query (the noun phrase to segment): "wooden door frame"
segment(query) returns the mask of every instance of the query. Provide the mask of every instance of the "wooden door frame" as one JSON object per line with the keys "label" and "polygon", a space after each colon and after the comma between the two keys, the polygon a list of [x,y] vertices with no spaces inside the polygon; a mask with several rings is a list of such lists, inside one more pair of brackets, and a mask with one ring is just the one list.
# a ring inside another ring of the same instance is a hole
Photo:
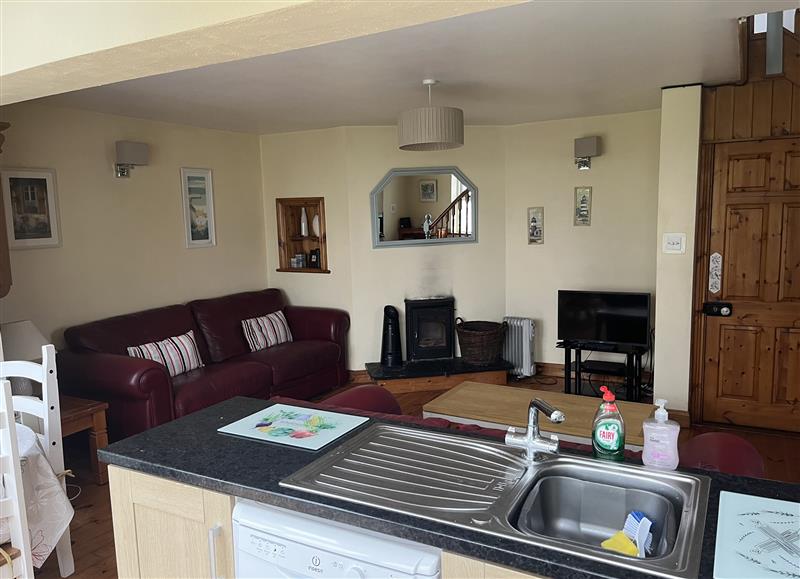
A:
{"label": "wooden door frame", "polygon": [[690,378],[689,411],[692,424],[703,423],[705,356],[705,340],[706,320],[703,310],[706,294],[711,222],[713,194],[715,143],[701,143],[700,148],[698,172],[698,185],[696,209],[694,271],[692,305],[692,321],[690,355]]}

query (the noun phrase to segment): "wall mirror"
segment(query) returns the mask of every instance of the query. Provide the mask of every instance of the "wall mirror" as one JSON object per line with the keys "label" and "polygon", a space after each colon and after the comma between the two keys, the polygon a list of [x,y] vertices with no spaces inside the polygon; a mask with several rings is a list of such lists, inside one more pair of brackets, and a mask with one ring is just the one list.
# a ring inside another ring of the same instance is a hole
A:
{"label": "wall mirror", "polygon": [[474,184],[456,167],[427,167],[423,168],[395,168],[390,170],[373,189],[370,195],[373,247],[388,247],[410,245],[477,242],[477,203],[478,191]]}

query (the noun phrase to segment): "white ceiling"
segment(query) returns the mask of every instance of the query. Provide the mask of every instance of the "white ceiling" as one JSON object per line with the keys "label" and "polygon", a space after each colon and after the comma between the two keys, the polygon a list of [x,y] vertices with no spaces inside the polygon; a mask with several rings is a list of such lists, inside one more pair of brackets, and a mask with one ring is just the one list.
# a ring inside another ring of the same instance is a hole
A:
{"label": "white ceiling", "polygon": [[702,82],[710,84],[735,80],[738,74],[737,18],[751,13],[796,8],[797,0],[724,0],[549,1],[526,4],[284,53],[128,81],[41,99],[58,105],[213,128],[263,134],[346,125],[393,125],[399,112],[426,102],[421,80],[431,76],[443,82],[434,89],[434,103],[463,107],[467,124],[507,124],[659,108],[661,87]]}

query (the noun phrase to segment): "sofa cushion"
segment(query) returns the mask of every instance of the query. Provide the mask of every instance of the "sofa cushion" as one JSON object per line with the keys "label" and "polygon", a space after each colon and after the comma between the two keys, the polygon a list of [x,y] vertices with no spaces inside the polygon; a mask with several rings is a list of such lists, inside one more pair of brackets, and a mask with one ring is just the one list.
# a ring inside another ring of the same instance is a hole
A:
{"label": "sofa cushion", "polygon": [[338,361],[340,352],[339,346],[333,342],[314,340],[306,340],[302,341],[283,343],[264,350],[253,352],[237,358],[237,360],[247,360],[256,361],[269,366],[272,370],[272,384],[280,390],[280,385],[321,371],[327,368],[335,367]]}
{"label": "sofa cushion", "polygon": [[277,311],[267,315],[241,321],[244,334],[249,347],[252,352],[258,351],[282,343],[293,341],[292,333],[289,328],[288,323],[282,311]]}
{"label": "sofa cushion", "polygon": [[282,293],[276,289],[267,289],[259,291],[247,292],[216,298],[192,301],[188,305],[192,312],[195,320],[207,343],[210,359],[216,363],[250,352],[241,324],[242,320],[269,314],[283,308],[285,303]]}
{"label": "sofa cushion", "polygon": [[185,305],[173,305],[104,319],[68,328],[64,333],[65,340],[73,351],[84,352],[92,352],[127,355],[127,347],[162,340],[169,337],[184,334],[193,329],[202,360],[208,363],[208,354],[203,336],[198,330],[189,307]]}
{"label": "sofa cushion", "polygon": [[271,370],[262,364],[243,361],[241,362],[228,362],[206,366],[174,377],[172,381],[174,397],[175,416],[179,417],[228,399],[235,396],[244,396],[260,398],[267,398],[271,384]]}
{"label": "sofa cushion", "polygon": [[191,330],[186,333],[178,336],[174,336],[157,342],[151,342],[135,346],[128,346],[127,351],[129,356],[155,361],[166,367],[169,374],[173,377],[190,371],[203,366],[194,336],[194,332]]}

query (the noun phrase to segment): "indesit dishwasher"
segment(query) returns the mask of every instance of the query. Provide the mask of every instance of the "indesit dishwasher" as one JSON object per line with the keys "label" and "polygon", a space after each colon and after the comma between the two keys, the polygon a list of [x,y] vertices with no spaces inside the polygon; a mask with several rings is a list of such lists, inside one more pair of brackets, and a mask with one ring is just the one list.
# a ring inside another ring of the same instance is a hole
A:
{"label": "indesit dishwasher", "polygon": [[233,521],[236,577],[265,579],[290,578],[344,578],[367,579],[387,578],[408,579],[439,579],[441,554],[439,549],[352,526],[283,509],[239,498],[233,512]]}

